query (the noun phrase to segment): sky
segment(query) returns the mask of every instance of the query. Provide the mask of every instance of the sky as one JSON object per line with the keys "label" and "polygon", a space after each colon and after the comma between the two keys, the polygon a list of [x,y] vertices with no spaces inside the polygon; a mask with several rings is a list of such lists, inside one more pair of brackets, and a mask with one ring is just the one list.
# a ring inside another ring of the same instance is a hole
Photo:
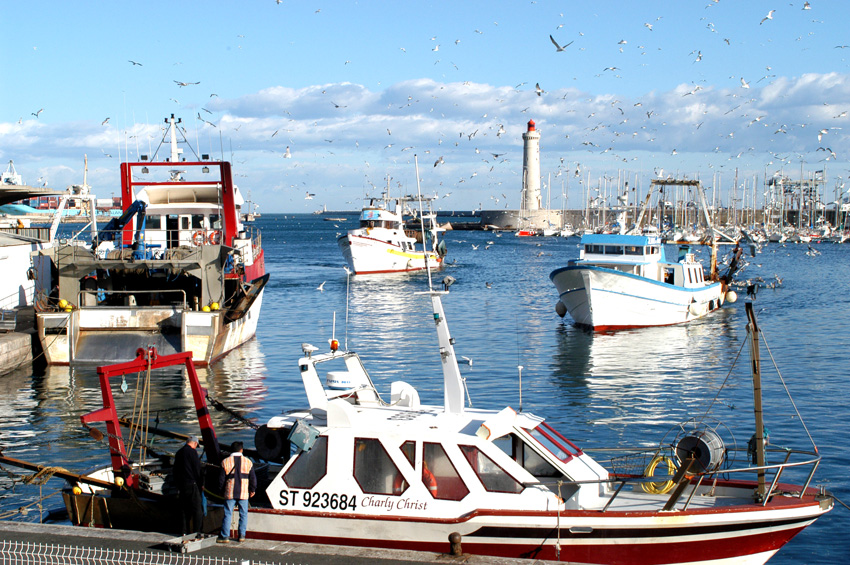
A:
{"label": "sky", "polygon": [[439,2],[272,0],[181,2],[152,0],[143,4],[90,2],[7,3],[3,9],[4,31],[0,36],[0,168],[12,160],[26,183],[60,189],[83,182],[84,154],[88,157],[87,181],[98,198],[120,193],[119,161],[152,153],[162,136],[163,118],[178,116],[196,152],[233,161],[238,187],[267,214],[360,209],[366,196],[379,196],[389,182],[391,194],[416,193],[415,154],[423,194],[440,196],[435,205],[444,210],[518,208],[522,186],[522,134],[533,119],[539,132],[544,199],[553,208],[580,208],[601,185],[611,196],[626,179],[641,191],[656,177],[699,178],[724,199],[754,194],[761,206],[765,179],[784,174],[795,180],[823,170],[826,177],[825,203],[848,197],[844,179],[850,177],[850,35],[846,30],[850,7],[846,0],[787,1],[677,0],[587,2],[536,0]]}

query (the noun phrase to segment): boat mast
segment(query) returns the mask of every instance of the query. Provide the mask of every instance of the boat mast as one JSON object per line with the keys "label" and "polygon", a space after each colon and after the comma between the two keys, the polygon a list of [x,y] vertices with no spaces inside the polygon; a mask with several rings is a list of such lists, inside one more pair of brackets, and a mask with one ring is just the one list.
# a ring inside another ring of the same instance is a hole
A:
{"label": "boat mast", "polygon": [[[463,383],[453,346],[454,341],[450,334],[441,300],[441,296],[448,293],[448,288],[455,280],[448,276],[443,279],[444,290],[438,291],[433,289],[427,249],[425,249],[425,264],[428,275],[429,295],[432,301],[433,317],[436,325],[441,362],[444,378],[444,409],[447,414],[463,414],[465,404],[465,395]],[[418,163],[418,157],[414,154],[418,198],[420,208],[421,228],[423,236],[423,248],[425,239],[424,221]]]}
{"label": "boat mast", "polygon": [[751,339],[751,358],[753,385],[755,425],[755,447],[758,483],[756,496],[760,501],[764,499],[766,493],[765,458],[765,446],[760,368],[759,347],[759,333],[752,302],[747,302],[745,306],[747,316],[749,321],[748,328]]}

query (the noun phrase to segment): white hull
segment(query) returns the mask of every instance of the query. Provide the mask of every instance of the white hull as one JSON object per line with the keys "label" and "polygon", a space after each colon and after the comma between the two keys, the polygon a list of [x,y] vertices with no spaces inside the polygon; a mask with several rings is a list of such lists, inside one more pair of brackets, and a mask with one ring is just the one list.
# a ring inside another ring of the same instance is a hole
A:
{"label": "white hull", "polygon": [[[356,274],[371,274],[404,272],[422,270],[426,268],[425,254],[421,251],[403,250],[399,242],[382,240],[370,235],[358,235],[350,232],[338,238],[338,245],[349,268]],[[435,252],[427,253],[428,263],[431,268],[439,267],[442,260]]]}
{"label": "white hull", "polygon": [[249,538],[429,551],[444,553],[449,550],[448,535],[453,532],[461,533],[463,553],[566,561],[572,563],[687,564],[763,564],[785,543],[827,510],[807,502],[794,506],[764,507],[754,504],[750,510],[722,508],[720,498],[712,510],[659,512],[608,510],[604,513],[599,511],[572,511],[530,513],[500,509],[483,510],[470,507],[470,512],[462,516],[441,516],[429,506],[426,511],[407,514],[397,509],[399,499],[390,508],[364,513],[289,511],[252,509],[249,519]]}
{"label": "white hull", "polygon": [[134,356],[137,348],[155,345],[162,354],[191,350],[194,364],[207,366],[255,336],[262,303],[262,290],[245,315],[237,320],[225,325],[223,311],[211,312],[184,310],[174,307],[97,307],[76,309],[71,312],[41,312],[36,315],[37,329],[43,348],[46,362],[50,365],[65,365],[75,363],[103,363]]}
{"label": "white hull", "polygon": [[720,307],[724,301],[720,283],[709,284],[701,288],[684,288],[601,267],[566,267],[552,273],[551,278],[557,290],[560,300],[576,323],[601,330],[634,327],[660,326],[683,323],[699,318]]}

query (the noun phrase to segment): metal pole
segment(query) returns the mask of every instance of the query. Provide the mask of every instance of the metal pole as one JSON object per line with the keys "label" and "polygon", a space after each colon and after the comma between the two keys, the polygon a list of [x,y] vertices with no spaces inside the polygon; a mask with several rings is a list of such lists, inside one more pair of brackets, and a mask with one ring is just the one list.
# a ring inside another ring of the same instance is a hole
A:
{"label": "metal pole", "polygon": [[751,358],[754,402],[756,463],[758,468],[758,482],[757,495],[759,500],[763,500],[766,494],[765,467],[765,451],[763,413],[760,369],[759,346],[759,333],[752,302],[747,302],[745,306],[747,316],[749,321],[748,328],[751,339]]}

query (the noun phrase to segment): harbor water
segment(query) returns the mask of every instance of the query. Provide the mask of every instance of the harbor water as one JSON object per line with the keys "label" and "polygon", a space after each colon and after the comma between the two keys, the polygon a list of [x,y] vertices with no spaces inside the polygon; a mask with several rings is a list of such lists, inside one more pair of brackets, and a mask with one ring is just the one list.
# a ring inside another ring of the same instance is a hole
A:
{"label": "harbor water", "polygon": [[[656,445],[689,418],[707,419],[732,431],[738,447],[745,447],[753,431],[752,395],[743,291],[738,302],[688,325],[591,335],[555,314],[556,293],[547,275],[578,255],[578,239],[526,237],[475,231],[446,232],[447,264],[431,276],[437,285],[448,274],[457,280],[443,301],[458,356],[472,361],[461,365],[474,407],[499,409],[507,405],[544,416],[582,448]],[[419,291],[427,290],[427,274],[347,276],[336,238],[357,221],[324,221],[321,215],[265,215],[255,222],[262,232],[269,280],[265,293],[257,337],[210,368],[198,371],[211,396],[256,425],[282,411],[306,405],[297,363],[304,342],[324,350],[332,336],[360,354],[378,389],[388,396],[391,381],[403,380],[417,388],[424,403],[442,403],[442,376],[429,302]],[[821,485],[850,504],[850,475],[847,471],[850,415],[850,293],[850,246],[826,244],[813,246],[819,254],[811,253],[806,245],[770,244],[748,262],[739,279],[783,280],[778,288],[760,288],[753,301],[763,335],[762,364],[766,424],[772,445],[812,450],[809,434],[824,458],[811,485]],[[83,432],[79,416],[102,406],[95,367],[35,367],[0,377],[0,449],[8,456],[78,471],[109,462],[106,447]],[[770,564],[822,564],[844,562],[850,555],[850,543],[843,536],[850,528],[850,511],[836,503],[835,509],[796,537],[771,560]],[[196,431],[190,392],[180,370],[158,376],[150,401],[151,424],[175,431]],[[0,514],[4,519],[39,521],[41,510],[61,507],[60,480],[52,479],[42,486],[19,484],[0,474]],[[253,446],[253,428],[233,413],[213,412],[216,430],[221,441],[242,440]],[[122,416],[134,413],[136,375],[127,375],[128,394],[114,387]],[[139,438],[172,453],[180,444],[157,438]],[[782,482],[804,483],[806,476],[787,473]],[[785,387],[792,393],[795,405],[789,402]],[[698,254],[707,264],[708,250]]]}

